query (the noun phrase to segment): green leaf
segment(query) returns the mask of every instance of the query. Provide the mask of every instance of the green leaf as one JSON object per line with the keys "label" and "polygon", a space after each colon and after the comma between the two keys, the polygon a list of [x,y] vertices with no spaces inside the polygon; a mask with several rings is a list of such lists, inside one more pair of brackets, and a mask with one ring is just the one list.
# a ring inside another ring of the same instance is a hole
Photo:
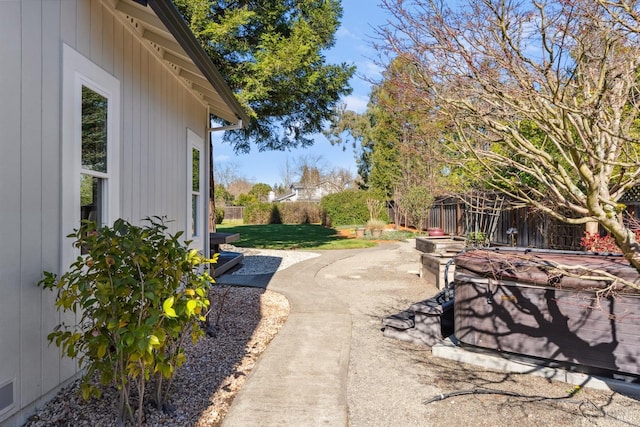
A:
{"label": "green leaf", "polygon": [[188,316],[192,316],[197,306],[197,301],[195,300],[189,300],[186,305],[186,311],[188,315]]}
{"label": "green leaf", "polygon": [[167,317],[174,318],[178,316],[173,308],[174,300],[174,296],[167,298],[163,304],[163,311]]}
{"label": "green leaf", "polygon": [[107,325],[107,329],[111,331],[112,330],[114,330],[118,328],[118,321],[114,319],[113,319],[109,321]]}
{"label": "green leaf", "polygon": [[104,344],[100,344],[97,351],[97,356],[98,358],[102,358],[105,356],[107,349],[107,345],[103,343]]}
{"label": "green leaf", "polygon": [[161,344],[157,336],[153,335],[150,335],[149,338],[149,345],[152,347],[156,348],[160,347]]}

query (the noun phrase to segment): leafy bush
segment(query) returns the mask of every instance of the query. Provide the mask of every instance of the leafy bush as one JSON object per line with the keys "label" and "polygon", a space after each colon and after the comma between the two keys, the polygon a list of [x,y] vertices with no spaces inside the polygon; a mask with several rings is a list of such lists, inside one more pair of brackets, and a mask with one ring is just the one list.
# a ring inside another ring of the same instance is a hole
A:
{"label": "leafy bush", "polygon": [[[322,198],[321,205],[327,217],[326,221],[331,223],[334,226],[361,224],[365,224],[370,218],[367,202],[368,199],[380,200],[384,202],[385,198],[381,195],[361,190],[348,190],[328,195]],[[379,219],[388,222],[389,218],[387,210],[383,209]]]}
{"label": "leafy bush", "polygon": [[[583,249],[587,251],[598,252],[622,253],[621,249],[617,245],[614,239],[610,234],[602,235],[585,231],[584,235],[581,239],[580,244]],[[640,241],[640,228],[638,223],[634,222],[629,225],[631,229],[635,234],[637,240]]]}
{"label": "leafy bush", "polygon": [[259,203],[259,201],[255,195],[249,194],[245,194],[243,193],[238,196],[235,201],[235,205],[238,206],[246,206],[254,204]]}
{"label": "leafy bush", "polygon": [[254,185],[251,189],[248,194],[255,197],[257,201],[262,202],[268,202],[268,196],[272,189],[270,185],[263,183],[259,183]]}
{"label": "leafy bush", "polygon": [[409,221],[418,231],[421,231],[428,217],[430,209],[434,200],[429,188],[422,186],[411,186],[403,196],[402,199],[402,207],[406,210]]}
{"label": "leafy bush", "polygon": [[153,394],[156,406],[161,408],[167,397],[175,371],[186,360],[182,345],[189,335],[195,341],[203,335],[199,322],[203,320],[209,306],[208,293],[213,279],[202,267],[216,261],[202,257],[180,240],[181,232],[171,235],[166,234],[167,228],[162,218],[147,218],[148,225],[141,227],[132,225],[119,218],[112,227],[97,228],[94,222],[84,221],[79,230],[68,236],[75,239],[74,246],[82,249],[85,255],[78,258],[61,277],[46,271],[39,285],[57,292],[56,308],[64,312],[70,311],[78,315],[75,324],[60,323],[47,338],[61,348],[63,354],[71,358],[78,358],[81,367],[86,368],[81,385],[82,394],[85,399],[102,394],[100,388],[90,382],[96,373],[102,385],[112,384],[120,392],[119,415],[121,421],[134,418],[130,398],[130,387],[135,387],[138,397],[137,424],[141,426],[145,391],[148,381],[154,386]]}
{"label": "leafy bush", "polygon": [[218,224],[222,224],[225,214],[224,208],[218,207],[216,207],[215,210],[215,223]]}
{"label": "leafy bush", "polygon": [[277,209],[276,205],[269,203],[260,203],[254,202],[246,205],[243,211],[243,222],[246,224],[260,224],[279,223],[279,213],[273,209]]}
{"label": "leafy bush", "polygon": [[381,231],[385,229],[387,223],[384,221],[376,219],[372,219],[366,222],[366,229],[372,231]]}
{"label": "leafy bush", "polygon": [[322,219],[322,209],[319,204],[306,202],[295,202],[291,203],[281,203],[277,205],[281,215],[282,223],[287,224],[314,224],[321,223]]}
{"label": "leafy bush", "polygon": [[481,231],[472,231],[467,233],[466,240],[467,245],[475,247],[484,247],[489,245],[489,236],[485,233]]}
{"label": "leafy bush", "polygon": [[320,223],[322,219],[322,210],[320,206],[314,203],[302,202],[296,202],[288,203],[253,203],[245,206],[243,220],[245,224],[299,224]]}
{"label": "leafy bush", "polygon": [[615,241],[611,235],[607,234],[603,236],[596,233],[585,232],[584,236],[580,239],[580,244],[586,251],[599,252],[621,253],[620,248],[616,245]]}

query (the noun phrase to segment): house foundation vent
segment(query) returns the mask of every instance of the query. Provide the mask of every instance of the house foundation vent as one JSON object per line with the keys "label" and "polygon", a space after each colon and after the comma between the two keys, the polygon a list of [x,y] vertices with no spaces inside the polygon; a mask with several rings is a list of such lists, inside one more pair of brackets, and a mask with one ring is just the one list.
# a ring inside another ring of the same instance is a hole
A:
{"label": "house foundation vent", "polygon": [[10,380],[7,382],[0,382],[0,415],[1,415],[13,406],[14,402],[14,380]]}

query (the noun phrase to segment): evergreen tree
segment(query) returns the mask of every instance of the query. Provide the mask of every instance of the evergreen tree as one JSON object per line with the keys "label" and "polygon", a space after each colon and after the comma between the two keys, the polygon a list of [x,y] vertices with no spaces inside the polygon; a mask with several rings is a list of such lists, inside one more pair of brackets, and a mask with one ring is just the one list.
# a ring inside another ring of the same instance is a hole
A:
{"label": "evergreen tree", "polygon": [[351,92],[348,82],[356,68],[347,64],[327,64],[322,52],[333,46],[342,13],[341,0],[175,0],[176,5],[202,44],[214,63],[226,78],[228,83],[248,111],[251,121],[245,129],[225,133],[224,139],[232,144],[237,151],[249,152],[252,141],[262,150],[274,150],[313,145],[312,135],[321,131],[340,97]]}

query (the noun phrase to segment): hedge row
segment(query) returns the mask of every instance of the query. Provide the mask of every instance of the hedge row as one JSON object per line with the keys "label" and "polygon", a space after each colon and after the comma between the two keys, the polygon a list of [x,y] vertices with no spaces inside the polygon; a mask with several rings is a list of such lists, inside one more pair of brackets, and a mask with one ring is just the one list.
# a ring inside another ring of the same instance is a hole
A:
{"label": "hedge row", "polygon": [[[320,204],[326,216],[324,223],[327,225],[337,226],[346,225],[365,224],[369,219],[369,211],[367,207],[367,199],[376,199],[384,202],[385,198],[381,195],[367,191],[359,190],[347,190],[341,192],[328,195],[323,198]],[[388,222],[389,218],[387,209],[382,209],[379,219]]]}
{"label": "hedge row", "polygon": [[[292,224],[321,223],[328,226],[334,226],[364,224],[371,218],[367,205],[367,200],[374,199],[384,202],[386,197],[372,192],[359,190],[347,190],[342,192],[328,195],[323,198],[320,204],[306,202],[280,203],[261,203],[255,202],[247,204],[243,211],[243,220],[245,224]],[[388,222],[389,218],[387,209],[382,209],[377,219]]]}
{"label": "hedge row", "polygon": [[317,204],[305,202],[295,202],[291,203],[252,203],[246,206],[243,212],[243,221],[247,224],[297,224],[318,223],[322,222],[322,208]]}

